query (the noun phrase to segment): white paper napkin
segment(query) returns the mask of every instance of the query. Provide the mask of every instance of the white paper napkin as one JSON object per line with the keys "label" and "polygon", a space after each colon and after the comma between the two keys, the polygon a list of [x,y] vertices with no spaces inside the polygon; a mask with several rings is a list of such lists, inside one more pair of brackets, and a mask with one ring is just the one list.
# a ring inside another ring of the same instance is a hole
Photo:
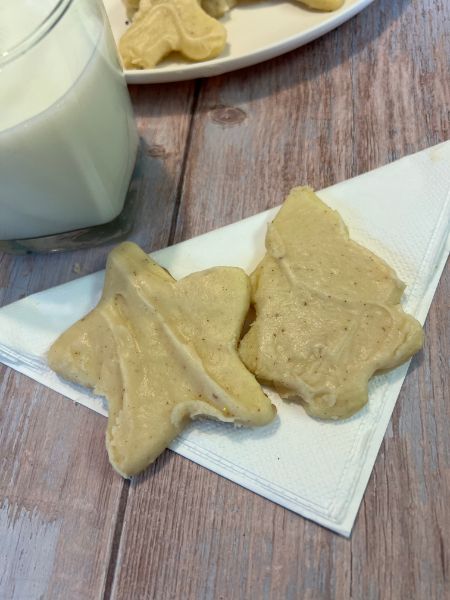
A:
{"label": "white paper napkin", "polygon": [[[405,365],[388,374],[374,378],[370,386],[370,399],[366,408],[350,419],[339,422],[321,422],[308,417],[300,406],[282,402],[274,392],[270,394],[278,409],[277,419],[265,428],[250,430],[207,421],[196,422],[170,447],[176,452],[300,514],[344,535],[349,535],[379,448],[408,367]],[[448,253],[450,206],[450,141],[359,177],[323,190],[319,195],[331,206],[337,208],[348,225],[352,238],[364,244],[390,263],[407,286],[404,301],[404,308],[423,322],[427,313]],[[106,414],[104,401],[83,389],[61,380],[46,366],[45,353],[58,335],[95,305],[101,292],[103,273],[97,273],[20,300],[0,310],[0,360],[4,363],[68,397],[96,411]],[[155,253],[153,257],[178,278],[191,272],[215,265],[236,265],[251,271],[263,254],[266,224],[275,215],[275,209]]]}

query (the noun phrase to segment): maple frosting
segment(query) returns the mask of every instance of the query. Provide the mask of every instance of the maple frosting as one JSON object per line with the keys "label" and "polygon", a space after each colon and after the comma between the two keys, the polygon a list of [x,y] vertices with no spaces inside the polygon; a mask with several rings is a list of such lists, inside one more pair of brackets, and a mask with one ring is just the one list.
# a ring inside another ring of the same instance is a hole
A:
{"label": "maple frosting", "polygon": [[134,475],[149,465],[170,443],[193,417],[201,416],[253,426],[264,425],[274,418],[275,410],[255,379],[238,358],[237,345],[250,300],[250,286],[248,276],[239,268],[219,267],[192,274],[177,282],[133,243],[126,242],[114,249],[108,259],[104,288],[101,300],[94,310],[62,334],[50,349],[48,357],[50,366],[63,377],[91,388],[108,399],[109,415],[106,439],[110,460],[115,469],[124,476]]}
{"label": "maple frosting", "polygon": [[423,345],[423,332],[419,323],[401,309],[400,302],[404,286],[395,273],[384,261],[362,246],[349,239],[347,228],[338,213],[323,203],[310,188],[297,188],[292,191],[268,229],[266,240],[266,255],[252,276],[253,300],[256,312],[256,319],[240,344],[240,357],[261,382],[274,386],[283,397],[300,399],[311,415],[324,418],[342,418],[350,416],[368,401],[368,379],[377,371],[393,368],[405,361]]}

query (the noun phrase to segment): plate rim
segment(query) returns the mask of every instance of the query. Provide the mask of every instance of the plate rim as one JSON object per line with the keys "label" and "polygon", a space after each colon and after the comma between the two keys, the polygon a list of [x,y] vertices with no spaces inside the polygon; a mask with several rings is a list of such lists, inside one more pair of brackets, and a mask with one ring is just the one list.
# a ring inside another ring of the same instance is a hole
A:
{"label": "plate rim", "polygon": [[212,60],[184,65],[177,69],[165,70],[153,69],[131,70],[124,69],[125,78],[128,84],[146,84],[167,83],[205,78],[220,75],[264,62],[305,45],[338,27],[369,6],[375,0],[356,0],[356,2],[333,13],[329,13],[330,17],[322,22],[298,33],[286,38],[258,48],[246,54],[236,57],[220,57]]}

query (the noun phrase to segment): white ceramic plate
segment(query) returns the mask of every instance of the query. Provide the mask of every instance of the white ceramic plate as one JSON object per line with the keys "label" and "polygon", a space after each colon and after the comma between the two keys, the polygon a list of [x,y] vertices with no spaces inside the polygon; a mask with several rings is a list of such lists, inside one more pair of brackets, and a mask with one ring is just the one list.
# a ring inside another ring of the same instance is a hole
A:
{"label": "white ceramic plate", "polygon": [[[226,27],[228,43],[223,53],[216,59],[198,63],[183,62],[179,60],[166,60],[154,69],[142,70],[126,70],[126,78],[129,83],[157,83],[178,81],[218,75],[262,62],[297,48],[323,35],[351,18],[370,4],[374,0],[346,0],[342,8],[332,13],[312,11],[293,1],[268,0],[264,2],[253,2],[249,4],[243,4],[233,9],[221,20]],[[116,41],[118,41],[126,28],[126,12],[122,0],[104,0],[105,5]]]}

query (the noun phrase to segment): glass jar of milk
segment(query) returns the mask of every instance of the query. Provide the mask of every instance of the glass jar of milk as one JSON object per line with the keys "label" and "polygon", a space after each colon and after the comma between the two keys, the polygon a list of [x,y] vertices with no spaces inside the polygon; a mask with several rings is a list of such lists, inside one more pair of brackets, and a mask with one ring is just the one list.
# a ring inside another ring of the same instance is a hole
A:
{"label": "glass jar of milk", "polygon": [[129,96],[108,22],[100,0],[11,0],[0,3],[0,251],[56,250],[96,244],[114,236],[114,224],[122,211],[135,160],[138,141]]}

